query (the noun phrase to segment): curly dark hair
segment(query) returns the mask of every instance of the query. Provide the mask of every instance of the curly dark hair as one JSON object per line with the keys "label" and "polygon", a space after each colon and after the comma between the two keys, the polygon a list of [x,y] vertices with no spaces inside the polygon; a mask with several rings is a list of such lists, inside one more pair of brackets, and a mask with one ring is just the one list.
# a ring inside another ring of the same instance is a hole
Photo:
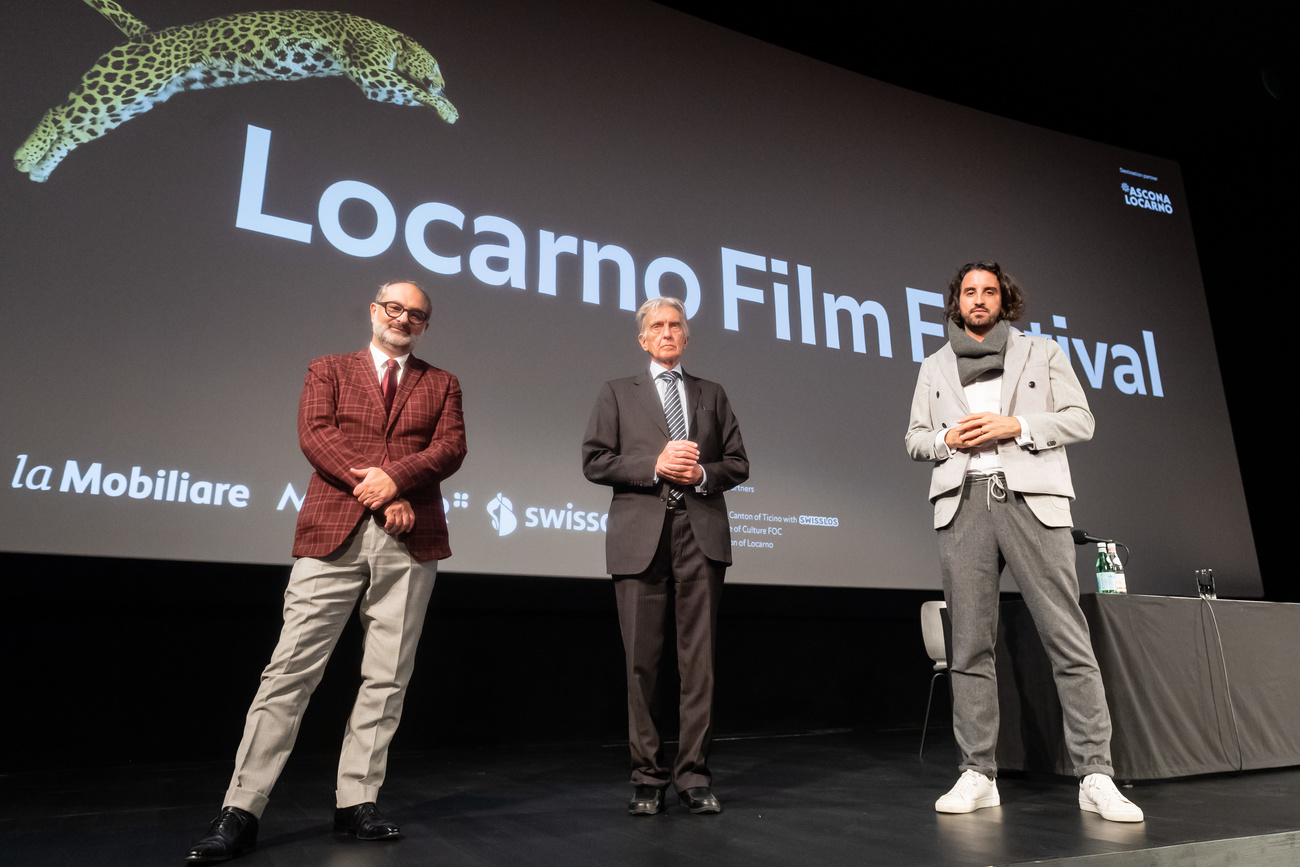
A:
{"label": "curly dark hair", "polygon": [[1015,323],[1024,312],[1025,305],[1022,291],[1012,276],[1002,270],[997,262],[981,260],[967,263],[960,268],[950,282],[945,310],[946,316],[959,327],[964,325],[960,314],[959,301],[961,285],[965,276],[972,271],[987,271],[998,278],[1001,296],[1000,300],[1001,308],[999,319]]}

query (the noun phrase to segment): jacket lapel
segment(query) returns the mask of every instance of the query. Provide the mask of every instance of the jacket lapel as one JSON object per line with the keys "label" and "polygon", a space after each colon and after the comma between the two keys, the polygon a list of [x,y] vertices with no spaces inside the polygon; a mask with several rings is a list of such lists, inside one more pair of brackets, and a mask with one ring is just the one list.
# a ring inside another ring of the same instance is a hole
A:
{"label": "jacket lapel", "polygon": [[1013,412],[1012,402],[1018,383],[1026,365],[1029,353],[1029,342],[1020,331],[1012,329],[1006,350],[1000,397],[1000,411],[1004,416]]}
{"label": "jacket lapel", "polygon": [[696,378],[688,374],[683,369],[683,378],[686,394],[688,438],[694,439],[698,434],[696,419],[696,409],[700,401],[701,391]]}
{"label": "jacket lapel", "polygon": [[363,350],[355,356],[355,375],[364,382],[367,393],[371,394],[374,403],[381,417],[385,411],[383,397],[379,384],[379,376],[374,365],[374,360],[368,348]]}
{"label": "jacket lapel", "polygon": [[407,360],[394,400],[392,409],[388,414],[387,427],[390,431],[400,414],[401,410],[425,372],[424,365],[411,354]]}
{"label": "jacket lapel", "polygon": [[639,399],[648,416],[666,436],[671,436],[668,426],[660,396],[657,382],[650,377],[647,371],[634,378],[633,384],[636,388]]}
{"label": "jacket lapel", "polygon": [[959,406],[962,416],[968,415],[970,411],[964,388],[961,384],[957,366],[957,361],[955,353],[952,349],[950,344],[946,344],[941,351],[944,353],[939,366],[950,393],[954,395]]}

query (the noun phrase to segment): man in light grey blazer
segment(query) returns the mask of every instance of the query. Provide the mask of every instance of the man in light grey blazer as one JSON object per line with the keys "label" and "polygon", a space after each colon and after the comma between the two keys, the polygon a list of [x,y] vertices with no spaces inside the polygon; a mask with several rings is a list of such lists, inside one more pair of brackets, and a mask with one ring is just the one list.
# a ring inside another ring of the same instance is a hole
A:
{"label": "man in light grey blazer", "polygon": [[[722,807],[712,792],[708,762],[712,730],[714,634],[725,569],[732,561],[728,514],[723,492],[748,479],[749,464],[737,421],[721,385],[686,374],[679,363],[690,336],[683,305],[677,298],[649,298],[636,314],[640,346],[651,356],[640,375],[606,382],[600,391],[582,445],[583,470],[588,480],[614,488],[606,534],[607,571],[613,576],[626,660],[633,796],[627,807],[631,815],[652,815],[662,810],[664,789],[672,782],[682,804],[693,813],[719,813]],[[681,677],[679,749],[671,768],[665,763],[655,715],[659,669],[668,617],[675,618],[678,662]]]}
{"label": "man in light grey blazer", "polygon": [[954,729],[962,755],[962,774],[954,788],[936,802],[937,812],[962,813],[999,805],[995,753],[999,722],[994,650],[997,634],[1000,573],[1010,565],[1049,656],[1063,712],[1066,741],[1079,783],[1079,807],[1113,821],[1142,822],[1143,812],[1115,789],[1110,754],[1111,725],[1102,682],[1079,601],[1069,503],[1074,495],[1064,446],[1092,438],[1094,421],[1081,386],[1061,348],[1051,339],[1027,335],[1009,326],[1025,309],[1021,290],[995,261],[964,264],[950,283],[945,311],[950,342],[922,363],[912,404],[905,446],[913,459],[933,463],[929,496],[938,533],[943,584],[952,626],[952,680]]}

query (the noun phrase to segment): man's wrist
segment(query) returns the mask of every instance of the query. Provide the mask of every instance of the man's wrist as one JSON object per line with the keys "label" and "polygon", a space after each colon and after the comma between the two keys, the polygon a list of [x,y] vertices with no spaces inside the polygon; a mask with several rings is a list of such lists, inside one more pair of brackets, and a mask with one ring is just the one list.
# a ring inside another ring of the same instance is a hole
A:
{"label": "man's wrist", "polygon": [[1018,423],[1021,431],[1015,437],[1015,441],[1017,445],[1024,446],[1032,443],[1032,436],[1027,419],[1021,416],[1014,416]]}

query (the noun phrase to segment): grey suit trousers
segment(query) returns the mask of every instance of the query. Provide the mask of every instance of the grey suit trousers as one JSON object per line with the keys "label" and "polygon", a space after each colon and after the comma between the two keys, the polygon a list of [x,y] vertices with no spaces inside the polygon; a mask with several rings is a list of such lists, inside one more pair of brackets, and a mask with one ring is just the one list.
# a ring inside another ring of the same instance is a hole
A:
{"label": "grey suit trousers", "polygon": [[1111,721],[1086,622],[1079,605],[1073,541],[1068,527],[1047,527],[1038,520],[1018,493],[1006,490],[1002,500],[990,494],[988,481],[967,477],[955,518],[938,532],[944,590],[952,626],[952,670],[954,731],[962,754],[961,767],[996,777],[996,747],[999,728],[999,711],[995,664],[1000,577],[1003,566],[1010,565],[1049,657],[1063,713],[1066,745],[1077,777],[1093,773],[1113,775],[1110,754]]}

